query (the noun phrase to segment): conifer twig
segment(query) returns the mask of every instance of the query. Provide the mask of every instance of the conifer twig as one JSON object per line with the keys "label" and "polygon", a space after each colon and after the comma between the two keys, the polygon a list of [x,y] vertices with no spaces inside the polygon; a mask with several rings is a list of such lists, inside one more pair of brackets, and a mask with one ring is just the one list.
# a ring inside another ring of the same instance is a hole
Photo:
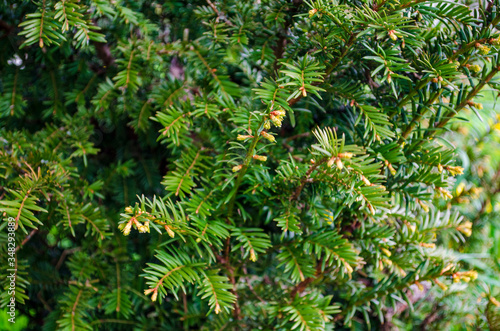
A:
{"label": "conifer twig", "polygon": [[[463,101],[455,108],[455,112],[444,118],[438,123],[434,125],[434,129],[438,129],[443,127],[455,116],[466,106],[469,104],[469,103],[482,89],[500,70],[500,66],[498,66],[493,68],[491,72],[479,83],[475,86]],[[431,136],[438,131],[434,130],[432,131],[428,131],[429,134],[425,136]]]}

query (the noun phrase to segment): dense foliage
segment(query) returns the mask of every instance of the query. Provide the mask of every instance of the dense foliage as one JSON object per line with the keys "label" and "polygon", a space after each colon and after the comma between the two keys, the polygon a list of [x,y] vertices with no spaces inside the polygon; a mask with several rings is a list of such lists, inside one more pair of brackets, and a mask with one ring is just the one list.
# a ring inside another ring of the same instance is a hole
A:
{"label": "dense foliage", "polygon": [[[17,318],[30,329],[59,330],[329,330],[500,329],[500,231],[498,194],[500,190],[500,117],[496,117],[493,100],[499,92],[500,5],[498,0],[462,1],[433,0],[199,1],[60,0],[20,1],[0,0],[0,191],[2,274],[8,275],[8,258],[15,258]],[[8,219],[15,219],[17,251],[8,251]],[[9,280],[2,276],[1,308],[10,303]]]}

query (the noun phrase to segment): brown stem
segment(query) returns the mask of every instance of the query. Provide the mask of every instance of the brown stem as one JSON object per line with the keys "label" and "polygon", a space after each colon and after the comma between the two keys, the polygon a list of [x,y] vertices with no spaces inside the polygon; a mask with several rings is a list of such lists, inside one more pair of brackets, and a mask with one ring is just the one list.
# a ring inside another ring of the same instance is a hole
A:
{"label": "brown stem", "polygon": [[451,58],[450,56],[450,61],[454,61],[458,56],[466,52],[472,48],[474,48],[477,43],[483,43],[488,42],[490,38],[481,38],[483,39],[475,40],[465,45],[455,52]]}
{"label": "brown stem", "polygon": [[183,292],[182,291],[183,304],[184,314],[187,315],[188,313],[187,299],[187,295]]}
{"label": "brown stem", "polygon": [[53,310],[50,306],[42,296],[42,291],[39,291],[37,295],[37,297],[42,303],[47,311],[52,312]]}
{"label": "brown stem", "polygon": [[287,139],[283,139],[282,144],[288,149],[290,153],[293,152],[294,148],[288,144],[288,142],[293,140],[305,137],[309,137],[311,134],[310,132],[306,132],[304,133],[299,134],[286,138]]}
{"label": "brown stem", "polygon": [[321,260],[317,262],[315,276],[313,277],[308,277],[295,286],[292,290],[290,294],[290,296],[293,300],[297,294],[301,294],[307,287],[310,284],[322,273],[321,266],[322,266],[322,262]]}
{"label": "brown stem", "polygon": [[386,0],[382,0],[378,5],[375,1],[372,7],[373,10],[377,12],[381,7],[385,4]]}
{"label": "brown stem", "polygon": [[27,243],[38,230],[39,229],[33,229],[26,237],[21,243],[21,244],[16,247],[15,249],[16,253],[21,247]]}
{"label": "brown stem", "polygon": [[426,102],[424,109],[422,109],[421,113],[415,115],[415,116],[410,123],[406,128],[402,134],[400,139],[400,143],[401,142],[408,137],[415,127],[421,120],[424,115],[425,115],[432,105],[440,95],[442,92],[442,90],[438,90],[440,91],[435,92],[433,96]]}
{"label": "brown stem", "polygon": [[217,16],[217,20],[221,19],[227,24],[232,27],[236,26],[230,21],[229,20],[224,13],[218,10],[214,3],[209,0],[206,0],[209,5],[215,12]]}
{"label": "brown stem", "polygon": [[425,317],[425,318],[420,326],[420,330],[424,331],[429,330],[428,326],[432,323],[439,317],[441,310],[442,305],[440,305],[440,302],[436,302],[433,306],[432,310],[431,311],[432,313]]}
{"label": "brown stem", "polygon": [[230,291],[234,294],[236,298],[234,304],[234,308],[233,315],[234,319],[238,321],[242,319],[240,306],[239,305],[238,301],[239,297],[236,288],[236,283],[234,275],[234,271],[232,267],[230,265],[228,260],[227,266],[230,277],[229,278],[231,283],[233,287]]}
{"label": "brown stem", "polygon": [[289,199],[289,201],[292,201],[297,200],[300,195],[301,192],[305,185],[309,180],[312,173],[318,166],[325,162],[326,162],[326,158],[325,158],[310,166],[310,167],[303,178],[301,179],[300,184],[292,195]]}
{"label": "brown stem", "polygon": [[[434,127],[435,129],[442,128],[468,104],[481,90],[500,70],[500,66],[494,68],[480,83],[476,85],[473,89],[461,103],[456,107],[455,112],[451,114],[448,117],[444,118],[438,123]],[[429,136],[433,135],[433,133],[429,133]],[[436,133],[436,130],[432,131]]]}
{"label": "brown stem", "polygon": [[[342,60],[346,55],[357,39],[357,37],[358,33],[350,33],[349,39],[348,40],[341,53],[328,68],[325,73],[325,79],[328,78],[335,68],[339,65]],[[290,100],[288,103],[289,106],[292,106],[302,99],[302,94],[299,95],[299,96],[295,98]],[[373,10],[378,11],[382,6],[385,2],[385,0],[384,0],[382,4],[380,6],[376,6]],[[322,83],[320,82],[316,82],[312,85],[316,86]],[[419,2],[424,0],[416,0],[419,1]]]}
{"label": "brown stem", "polygon": [[22,210],[27,199],[31,191],[31,189],[29,189],[26,194],[21,203],[20,207],[18,211],[18,213],[15,219],[15,227],[14,227],[17,231],[18,225],[18,224],[20,217],[22,213]]}
{"label": "brown stem", "polygon": [[77,251],[81,250],[81,247],[75,247],[77,248],[69,249],[64,250],[60,257],[60,258],[57,263],[55,269],[58,270],[62,265],[67,255],[71,254]]}

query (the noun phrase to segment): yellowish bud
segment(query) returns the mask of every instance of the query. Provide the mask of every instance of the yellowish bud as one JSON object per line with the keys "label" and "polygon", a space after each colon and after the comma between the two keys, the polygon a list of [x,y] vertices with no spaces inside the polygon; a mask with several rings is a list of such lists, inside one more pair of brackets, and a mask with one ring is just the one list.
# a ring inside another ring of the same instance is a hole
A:
{"label": "yellowish bud", "polygon": [[328,168],[329,167],[332,167],[335,161],[335,157],[333,157],[329,159],[327,163]]}
{"label": "yellowish bud", "polygon": [[307,92],[304,86],[303,86],[298,89],[301,91],[302,91],[302,96],[305,97],[307,96]]}
{"label": "yellowish bud", "polygon": [[237,137],[237,140],[242,141],[250,138],[254,138],[253,137],[252,135],[243,135],[239,134]]}
{"label": "yellowish bud", "polygon": [[441,282],[437,279],[434,279],[434,283],[440,287],[443,291],[446,291],[448,288],[445,284]]}
{"label": "yellowish bud", "polygon": [[338,157],[343,158],[349,159],[353,157],[353,153],[347,152],[343,153],[339,153],[338,156]]}
{"label": "yellowish bud", "polygon": [[175,237],[175,233],[171,228],[170,226],[166,225],[164,227],[170,237],[173,238]]}
{"label": "yellowish bud", "polygon": [[449,191],[440,187],[438,187],[437,190],[443,197],[443,198],[448,199],[452,199],[453,197]]}
{"label": "yellowish bud", "polygon": [[368,203],[368,207],[371,213],[372,214],[374,215],[375,214],[375,210],[372,204]]}
{"label": "yellowish bud", "polygon": [[396,31],[394,30],[390,30],[388,33],[391,40],[396,41],[398,38],[396,34]]}
{"label": "yellowish bud", "polygon": [[371,182],[364,176],[362,174],[361,179],[365,184],[365,185],[370,186],[372,186]]}
{"label": "yellowish bud", "polygon": [[477,73],[481,71],[482,69],[479,65],[475,64],[473,65],[469,65],[469,67],[468,68],[473,72]]}
{"label": "yellowish bud", "polygon": [[468,221],[467,221],[462,224],[459,225],[456,229],[465,235],[465,236],[470,237],[472,233],[472,222]]}
{"label": "yellowish bud", "polygon": [[381,250],[386,256],[390,257],[392,254],[389,250],[385,248],[381,248]]}
{"label": "yellowish bud", "polygon": [[490,213],[493,211],[493,207],[490,201],[486,206],[485,211],[485,213],[489,214]]}
{"label": "yellowish bud", "polygon": [[474,187],[472,188],[471,188],[469,192],[471,196],[476,198],[480,196],[479,195],[482,191],[483,189],[482,188]]}
{"label": "yellowish bud", "polygon": [[477,278],[478,274],[477,271],[473,270],[469,270],[471,271],[459,272],[457,272],[452,275],[454,283],[455,282],[456,283],[462,280],[463,281],[468,283],[469,282],[472,280],[478,279]]}
{"label": "yellowish bud", "polygon": [[127,213],[132,213],[133,211],[131,207],[126,207],[125,210]]}
{"label": "yellowish bud", "polygon": [[451,263],[449,264],[444,268],[442,269],[441,274],[442,274],[450,270],[454,267],[454,264]]}
{"label": "yellowish bud", "polygon": [[394,176],[396,174],[396,170],[394,168],[391,163],[390,163],[386,160],[385,159],[385,164],[388,169],[389,169],[390,173]]}
{"label": "yellowish bud", "polygon": [[255,155],[253,155],[253,158],[260,161],[264,162],[267,161],[267,156]]}
{"label": "yellowish bud", "polygon": [[126,225],[123,230],[123,234],[126,236],[128,236],[130,234],[132,226],[132,222],[130,220]]}
{"label": "yellowish bud", "polygon": [[261,135],[265,138],[271,142],[275,142],[275,137],[272,135],[264,131],[261,131]]}
{"label": "yellowish bud", "polygon": [[344,267],[346,271],[349,275],[353,273],[354,270],[353,269],[348,263],[344,263]]}
{"label": "yellowish bud", "polygon": [[494,305],[498,307],[500,307],[500,302],[495,298],[491,296],[490,295],[489,300],[493,305]]}
{"label": "yellowish bud", "polygon": [[269,115],[272,123],[277,127],[281,127],[283,119],[286,114],[286,113],[283,109],[279,109],[275,111],[271,111]]}
{"label": "yellowish bud", "polygon": [[477,43],[476,46],[477,50],[478,49],[480,54],[483,55],[487,55],[489,53],[491,49],[487,46]]}
{"label": "yellowish bud", "polygon": [[157,299],[158,295],[158,291],[155,289],[151,298],[151,299],[154,303]]}
{"label": "yellowish bud", "polygon": [[253,247],[250,251],[250,259],[252,262],[256,262],[257,258],[254,250]]}
{"label": "yellowish bud", "polygon": [[147,228],[143,225],[141,223],[138,227],[138,231],[141,233],[145,233],[147,232]]}
{"label": "yellowish bud", "polygon": [[341,158],[337,158],[335,159],[335,163],[337,167],[338,168],[340,169],[338,170],[342,170],[343,168],[343,164],[341,160],[339,159]]}
{"label": "yellowish bud", "polygon": [[281,117],[271,115],[270,118],[273,124],[277,127],[281,127],[282,125],[282,118],[279,118]]}
{"label": "yellowish bud", "polygon": [[232,169],[233,172],[237,172],[242,169],[243,165],[241,163],[240,165],[234,166]]}
{"label": "yellowish bud", "polygon": [[424,211],[427,213],[429,212],[429,208],[428,205],[423,202],[424,201],[418,200],[418,202]]}
{"label": "yellowish bud", "polygon": [[281,108],[280,108],[274,112],[277,113],[278,116],[285,116],[286,114],[285,110],[284,110]]}
{"label": "yellowish bud", "polygon": [[434,243],[422,243],[424,242],[418,244],[422,247],[429,248],[434,248],[436,247]]}

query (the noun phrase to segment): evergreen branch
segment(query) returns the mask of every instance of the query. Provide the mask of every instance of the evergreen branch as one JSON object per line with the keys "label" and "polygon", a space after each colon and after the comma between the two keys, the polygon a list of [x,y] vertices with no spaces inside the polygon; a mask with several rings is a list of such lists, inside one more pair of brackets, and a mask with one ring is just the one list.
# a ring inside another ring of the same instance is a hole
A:
{"label": "evergreen branch", "polygon": [[82,293],[82,289],[81,288],[78,292],[77,296],[71,311],[71,330],[74,331],[75,329],[75,319],[76,309],[78,305],[79,300]]}
{"label": "evergreen branch", "polygon": [[225,23],[232,27],[236,26],[227,18],[227,17],[223,12],[219,11],[212,1],[208,0],[206,0],[209,5],[214,11],[219,19],[222,19]]}
{"label": "evergreen branch", "polygon": [[448,116],[443,118],[441,121],[434,125],[435,130],[431,131],[427,131],[426,136],[429,137],[433,135],[437,132],[437,129],[443,128],[448,122],[466,106],[469,104],[469,103],[482,89],[500,70],[500,66],[492,68],[491,72],[483,79],[471,90],[463,101],[455,108],[453,113]]}
{"label": "evergreen branch", "polygon": [[175,195],[178,196],[183,182],[186,177],[189,176],[190,171],[192,170],[199,156],[201,151],[198,151],[192,162],[179,182],[179,183],[176,190]]}
{"label": "evergreen branch", "polygon": [[210,309],[213,310],[217,314],[224,310],[224,311],[229,312],[230,309],[234,309],[231,305],[235,303],[237,299],[236,295],[227,290],[233,289],[233,285],[227,283],[228,279],[227,277],[217,275],[218,270],[213,270],[205,275],[202,282],[199,287],[201,292],[199,294],[203,300],[210,296],[209,303]]}
{"label": "evergreen branch", "polygon": [[305,291],[310,284],[322,274],[321,265],[322,267],[322,262],[318,261],[316,265],[316,269],[315,274],[313,277],[308,277],[303,280],[299,283],[293,287],[290,293],[290,296],[293,300],[299,293],[299,295]]}
{"label": "evergreen branch", "polygon": [[430,78],[426,78],[428,79],[421,79],[419,82],[412,91],[411,91],[395,106],[398,108],[400,108],[404,106],[413,99],[413,98],[418,92],[420,90],[428,83],[430,82]]}
{"label": "evergreen branch", "polygon": [[30,193],[30,190],[28,190],[25,195],[21,202],[17,215],[15,218],[15,229],[17,230],[19,222],[20,217],[25,203]]}
{"label": "evergreen branch", "polygon": [[310,177],[311,175],[317,167],[326,162],[328,160],[325,158],[318,161],[316,162],[310,166],[308,170],[300,181],[299,185],[291,196],[290,195],[289,201],[293,201],[298,199],[300,195],[300,194],[304,187],[306,183],[310,181]]}
{"label": "evergreen branch", "polygon": [[230,194],[233,195],[232,196],[228,204],[228,219],[232,217],[233,212],[234,208],[234,205],[239,187],[248,168],[250,164],[253,159],[255,148],[260,138],[259,130],[261,129],[266,119],[263,117],[260,122],[258,126],[257,132],[254,136],[248,150],[241,167],[236,178],[235,184]]}
{"label": "evergreen branch", "polygon": [[16,250],[16,252],[24,246],[33,236],[38,230],[39,229],[33,229],[23,240],[20,245],[16,246],[15,252]]}
{"label": "evergreen branch", "polygon": [[423,107],[422,111],[418,114],[415,115],[412,120],[401,134],[400,143],[406,139],[413,131],[415,127],[420,121],[425,114],[426,114],[429,109],[430,111],[431,106],[437,99],[441,94],[443,90],[438,90],[438,91],[433,93],[433,94],[427,101]]}
{"label": "evergreen branch", "polygon": [[208,71],[216,82],[222,93],[223,93],[227,100],[231,100],[230,95],[227,93],[225,88],[221,80],[215,73],[216,69],[211,68],[207,61],[196,48],[193,48],[193,51],[202,62]]}
{"label": "evergreen branch", "polygon": [[[327,69],[324,74],[325,80],[327,79],[336,67],[340,64],[342,60],[347,54],[350,49],[354,44],[355,43],[357,34],[352,33],[350,36],[340,55],[335,59]],[[288,101],[288,104],[290,107],[297,103],[297,102],[301,100],[304,95],[302,94],[301,94],[296,97]],[[320,85],[321,82],[314,82],[313,85],[315,86]]]}

